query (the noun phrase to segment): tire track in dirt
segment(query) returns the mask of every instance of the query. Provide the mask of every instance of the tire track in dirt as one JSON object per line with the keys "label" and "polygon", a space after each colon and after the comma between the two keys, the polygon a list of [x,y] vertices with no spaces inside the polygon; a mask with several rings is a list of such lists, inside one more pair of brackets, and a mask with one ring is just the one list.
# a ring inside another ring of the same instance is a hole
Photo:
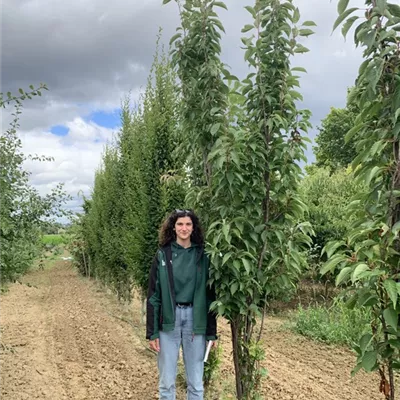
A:
{"label": "tire track in dirt", "polygon": [[269,398],[289,400],[295,399],[314,400],[375,400],[383,397],[379,397],[379,378],[377,374],[366,374],[361,372],[353,378],[350,374],[355,362],[355,356],[347,349],[316,343],[299,336],[280,330],[273,331],[274,320],[269,328],[263,335],[263,339],[266,344],[267,359],[265,365],[269,372],[269,378],[266,382],[266,392],[277,394]]}
{"label": "tire track in dirt", "polygon": [[[1,378],[2,400],[34,399],[155,399],[157,391],[157,376],[155,356],[146,350],[130,325],[115,318],[109,314],[121,315],[121,306],[100,291],[96,291],[96,286],[93,282],[79,277],[71,267],[60,262],[53,269],[29,274],[24,280],[36,286],[12,285],[9,292],[2,297],[1,325],[3,329],[2,342],[6,347],[1,356],[2,370]],[[19,347],[13,352],[9,350],[21,339],[25,342],[23,348]]]}
{"label": "tire track in dirt", "polygon": [[[282,327],[284,320],[276,317],[268,317],[265,322],[263,335],[261,340],[265,347],[266,358],[261,365],[268,370],[268,377],[262,381],[261,393],[263,398],[270,400],[384,400],[384,396],[379,393],[379,377],[377,373],[369,374],[360,371],[353,379],[350,373],[355,363],[355,355],[348,349],[335,346],[331,346],[312,341],[288,331]],[[232,362],[230,336],[230,328],[227,323],[221,322],[219,328],[223,350],[223,363],[220,374],[219,390],[224,390],[228,381],[230,386],[234,386],[234,373]]]}

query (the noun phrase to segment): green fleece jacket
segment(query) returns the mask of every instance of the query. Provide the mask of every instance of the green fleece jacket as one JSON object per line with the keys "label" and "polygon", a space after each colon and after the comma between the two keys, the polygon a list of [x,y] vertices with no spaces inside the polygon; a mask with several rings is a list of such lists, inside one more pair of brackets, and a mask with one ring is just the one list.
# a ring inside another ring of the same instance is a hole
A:
{"label": "green fleece jacket", "polygon": [[[159,331],[172,331],[175,327],[175,317],[176,299],[174,283],[173,266],[173,252],[170,244],[158,250],[153,262],[150,273],[147,301],[147,312],[146,339],[153,340],[159,337]],[[215,300],[215,292],[207,283],[209,276],[209,259],[205,253],[203,247],[198,246],[193,249],[196,255],[195,260],[195,281],[193,297],[193,334],[201,334],[206,335],[207,340],[212,340],[216,339],[216,317],[215,313],[209,310],[211,302]]]}

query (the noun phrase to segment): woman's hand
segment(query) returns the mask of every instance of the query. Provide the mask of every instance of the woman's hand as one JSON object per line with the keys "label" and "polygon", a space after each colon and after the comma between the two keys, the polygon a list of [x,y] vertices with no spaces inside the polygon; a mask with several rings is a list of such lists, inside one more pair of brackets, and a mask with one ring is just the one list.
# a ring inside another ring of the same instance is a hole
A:
{"label": "woman's hand", "polygon": [[159,338],[152,340],[149,341],[149,343],[150,349],[154,351],[159,352],[160,350]]}

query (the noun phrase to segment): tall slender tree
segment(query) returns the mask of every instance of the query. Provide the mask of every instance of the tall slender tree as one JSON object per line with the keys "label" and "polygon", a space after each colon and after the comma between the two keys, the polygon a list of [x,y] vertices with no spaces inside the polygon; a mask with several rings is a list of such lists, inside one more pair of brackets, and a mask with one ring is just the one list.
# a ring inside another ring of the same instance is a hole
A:
{"label": "tall slender tree", "polygon": [[303,52],[307,49],[296,41],[297,37],[311,35],[308,21],[302,29],[295,28],[300,16],[291,1],[283,2],[276,0],[257,1],[254,7],[246,7],[254,19],[254,24],[245,26],[243,32],[254,30],[256,35],[242,40],[246,47],[245,59],[254,70],[242,84],[231,84],[232,92],[222,78],[230,82],[237,80],[220,61],[220,40],[223,27],[215,11],[214,7],[227,8],[223,2],[209,0],[185,1],[181,9],[182,25],[172,39],[174,43],[173,56],[180,80],[183,105],[182,125],[190,138],[188,163],[192,172],[192,188],[186,200],[202,211],[208,226],[207,232],[208,250],[212,257],[211,280],[217,290],[217,300],[214,305],[219,314],[227,318],[231,326],[237,397],[249,399],[256,397],[263,371],[260,367],[263,351],[259,343],[261,337],[263,321],[257,333],[255,329],[258,315],[263,319],[269,300],[272,296],[293,286],[304,262],[299,249],[311,241],[307,235],[310,230],[308,224],[296,224],[306,208],[295,192],[301,171],[296,161],[302,159],[305,144],[300,132],[307,130],[309,112],[296,110],[295,101],[302,97],[294,88],[300,84],[290,67],[290,57],[296,52]]}
{"label": "tall slender tree", "polygon": [[96,174],[91,203],[87,210],[84,227],[87,231],[88,258],[93,261],[93,272],[107,285],[111,285],[122,299],[129,300],[133,284],[144,294],[147,287],[149,269],[158,245],[158,229],[166,213],[172,208],[178,208],[183,206],[185,192],[181,181],[166,181],[161,178],[183,169],[183,159],[175,149],[179,144],[179,137],[177,117],[178,95],[175,82],[176,78],[167,56],[157,44],[157,50],[145,92],[133,110],[128,98],[123,102],[121,116],[122,126],[115,138],[107,147],[103,155],[102,164]]}
{"label": "tall slender tree", "polygon": [[400,334],[400,295],[400,242],[399,238],[400,226],[400,38],[400,6],[383,0],[365,0],[365,10],[349,6],[349,0],[339,0],[338,5],[338,17],[334,25],[334,29],[343,23],[342,32],[345,36],[355,21],[361,21],[355,30],[354,37],[355,45],[363,47],[364,60],[359,69],[359,73],[351,97],[360,110],[354,125],[346,135],[348,142],[355,134],[357,155],[352,164],[355,174],[367,187],[367,192],[352,201],[349,211],[358,217],[345,241],[331,242],[325,249],[330,259],[322,269],[324,273],[338,268],[340,272],[337,279],[337,284],[344,283],[351,286],[349,306],[370,307],[372,311],[371,332],[361,337],[355,349],[358,356],[355,372],[362,368],[367,371],[378,371],[381,377],[380,390],[388,400],[395,400],[394,370],[400,369]]}

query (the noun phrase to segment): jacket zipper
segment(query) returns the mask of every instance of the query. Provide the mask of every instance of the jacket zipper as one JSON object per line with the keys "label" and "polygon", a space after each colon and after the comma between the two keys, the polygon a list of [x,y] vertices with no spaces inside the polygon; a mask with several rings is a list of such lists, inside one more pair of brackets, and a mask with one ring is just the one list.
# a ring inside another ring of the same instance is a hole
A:
{"label": "jacket zipper", "polygon": [[172,259],[171,262],[170,260],[171,264],[169,267],[168,265],[168,261],[165,252],[163,252],[166,265],[167,269],[166,270],[168,279],[169,291],[169,295],[171,303],[171,306],[174,317],[174,322],[176,319],[176,315],[175,310],[172,293],[172,287],[168,270],[168,268],[171,268],[172,270]]}

